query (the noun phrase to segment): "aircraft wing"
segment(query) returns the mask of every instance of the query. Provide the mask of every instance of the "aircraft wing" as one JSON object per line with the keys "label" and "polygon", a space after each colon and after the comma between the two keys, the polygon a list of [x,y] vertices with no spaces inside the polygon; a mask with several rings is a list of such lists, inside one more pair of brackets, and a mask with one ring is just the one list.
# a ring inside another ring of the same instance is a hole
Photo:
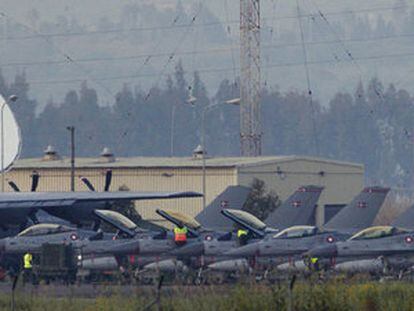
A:
{"label": "aircraft wing", "polygon": [[133,192],[122,191],[118,192],[34,192],[26,193],[22,192],[14,193],[4,193],[0,194],[0,209],[8,208],[12,207],[16,209],[21,208],[37,208],[58,206],[56,207],[70,206],[76,203],[101,202],[112,202],[119,201],[142,200],[170,199],[181,198],[192,198],[201,197],[202,194],[195,192]]}

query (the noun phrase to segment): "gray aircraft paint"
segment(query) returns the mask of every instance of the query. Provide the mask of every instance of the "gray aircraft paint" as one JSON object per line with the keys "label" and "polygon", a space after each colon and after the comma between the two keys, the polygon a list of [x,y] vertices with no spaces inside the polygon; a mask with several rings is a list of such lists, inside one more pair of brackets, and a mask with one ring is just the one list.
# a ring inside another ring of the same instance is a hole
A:
{"label": "gray aircraft paint", "polygon": [[24,224],[32,213],[42,210],[53,216],[58,217],[75,224],[79,224],[82,221],[93,221],[95,217],[92,210],[109,208],[114,202],[118,202],[134,200],[144,200],[167,199],[184,198],[199,197],[203,195],[195,192],[96,192],[15,192],[13,193],[0,193],[0,225],[4,228],[11,226],[18,226]]}
{"label": "gray aircraft paint", "polygon": [[270,227],[280,229],[288,228],[288,227],[296,225],[311,225],[315,222],[312,218],[313,215],[323,188],[319,186],[308,185],[299,187],[287,200],[266,218],[264,222]]}
{"label": "gray aircraft paint", "polygon": [[329,222],[325,224],[324,228],[328,230],[355,232],[364,229],[372,224],[382,205],[389,191],[389,188],[375,187],[367,187],[359,194],[345,207],[332,218]]}
{"label": "gray aircraft paint", "polygon": [[205,228],[210,228],[216,230],[233,230],[233,222],[226,218],[221,215],[221,210],[227,208],[238,209],[242,209],[243,206],[251,190],[249,187],[239,186],[229,186],[219,195],[203,210],[194,218]]}
{"label": "gray aircraft paint", "polygon": [[[343,240],[351,235],[351,233],[370,226],[373,222],[389,190],[390,189],[377,187],[369,187],[365,188],[345,207],[327,224],[332,230],[324,231],[315,230],[313,234],[305,237],[291,238],[285,238],[282,236],[277,238],[269,237],[261,241],[254,243],[229,251],[225,255],[236,257],[265,256],[263,257],[284,256],[295,256],[321,245],[329,245],[338,240]],[[338,228],[332,227],[337,224]]]}

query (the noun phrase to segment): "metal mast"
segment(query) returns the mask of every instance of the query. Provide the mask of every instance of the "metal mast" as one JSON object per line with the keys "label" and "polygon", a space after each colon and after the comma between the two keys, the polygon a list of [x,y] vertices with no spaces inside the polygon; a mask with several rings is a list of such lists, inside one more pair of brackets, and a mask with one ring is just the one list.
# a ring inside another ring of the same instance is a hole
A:
{"label": "metal mast", "polygon": [[260,0],[240,0],[240,43],[241,47],[240,54],[241,76],[240,81],[240,96],[241,100],[240,107],[240,126],[241,156],[257,156],[261,155],[261,125],[260,94],[261,89],[260,80]]}

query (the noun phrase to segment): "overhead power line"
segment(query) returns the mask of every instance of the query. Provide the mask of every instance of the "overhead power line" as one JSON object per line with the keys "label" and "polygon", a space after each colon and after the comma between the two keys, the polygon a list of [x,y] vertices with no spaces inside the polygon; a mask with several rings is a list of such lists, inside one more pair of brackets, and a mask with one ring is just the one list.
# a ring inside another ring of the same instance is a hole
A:
{"label": "overhead power line", "polygon": [[298,17],[298,22],[300,33],[304,63],[305,74],[308,91],[309,104],[311,111],[311,115],[313,135],[315,147],[316,155],[319,156],[320,154],[319,140],[318,135],[316,123],[315,109],[313,101],[313,95],[311,83],[310,72],[308,64],[308,58],[303,29],[302,22],[301,17],[300,19],[301,12],[299,4],[299,0],[296,0],[297,9]]}
{"label": "overhead power line", "polygon": [[[76,62],[80,63],[97,62],[109,62],[147,58],[152,58],[167,57],[172,54],[169,52],[161,52],[159,53],[145,53],[141,54],[112,57],[113,56],[105,57],[83,58],[77,58]],[[24,67],[48,65],[60,65],[69,63],[68,59],[61,59],[59,60],[31,61],[27,62],[24,61],[20,62],[11,62],[0,64],[0,67]],[[203,54],[217,54],[239,49],[239,44],[233,44],[230,46],[205,49],[188,51],[176,52],[175,56],[181,56]],[[375,42],[385,40],[389,40],[401,38],[410,38],[414,37],[414,33],[409,33],[405,34],[401,34],[377,36],[369,38],[346,39],[340,41],[346,43],[369,42]],[[294,47],[300,47],[302,43],[298,42],[297,43],[293,43],[270,45],[262,45],[262,49],[280,49]],[[305,42],[306,46],[326,45],[339,43],[337,39],[333,40],[309,41]]]}
{"label": "overhead power line", "polygon": [[[414,57],[414,52],[407,53],[401,53],[384,55],[380,55],[361,57],[354,57],[355,60],[360,61],[373,61],[378,60],[399,58],[410,57]],[[139,78],[158,77],[158,74],[131,74],[131,75],[100,77],[102,78],[94,78],[94,81],[109,81],[133,79]],[[63,84],[81,82],[89,79],[80,77],[78,78],[69,79],[63,80],[28,80],[29,83],[34,84]],[[227,72],[232,72],[234,68],[232,67],[226,67],[224,68],[202,68],[196,71],[203,74],[211,74]],[[293,62],[270,64],[268,66],[269,68],[292,67],[299,66],[303,66],[303,61],[299,62]],[[333,64],[337,64],[337,61],[333,59],[322,60],[308,61],[307,65]],[[170,72],[166,72],[161,76],[167,76],[171,74]],[[188,70],[183,72],[186,74],[189,74]],[[238,70],[241,68],[237,67],[236,69]]]}
{"label": "overhead power line", "polygon": [[[164,25],[160,26],[140,27],[122,28],[118,28],[103,30],[89,30],[73,32],[40,33],[33,34],[29,35],[0,37],[0,40],[24,40],[40,38],[67,37],[87,36],[112,34],[130,32],[143,32],[165,30],[171,30],[192,27],[201,27],[224,26],[234,24],[239,24],[239,20],[229,20],[231,21],[198,23],[193,25],[185,24]],[[325,16],[355,15],[369,13],[412,8],[414,7],[413,5],[402,5],[400,6],[392,6],[351,10],[333,11],[324,13]],[[268,28],[265,23],[275,20],[282,20],[297,19],[298,15],[291,15],[287,16],[274,16],[266,18],[261,18],[264,23],[263,28]],[[317,14],[301,14],[299,18],[311,18],[317,16]],[[6,13],[0,12],[0,17],[6,17]]]}

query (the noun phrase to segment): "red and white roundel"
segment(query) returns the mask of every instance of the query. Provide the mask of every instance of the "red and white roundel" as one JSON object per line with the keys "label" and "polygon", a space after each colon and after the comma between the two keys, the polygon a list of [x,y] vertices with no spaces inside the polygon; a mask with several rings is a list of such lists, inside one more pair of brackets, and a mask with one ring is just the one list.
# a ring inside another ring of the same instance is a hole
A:
{"label": "red and white roundel", "polygon": [[335,242],[335,238],[332,236],[328,236],[326,239],[327,242],[330,243],[334,243]]}
{"label": "red and white roundel", "polygon": [[220,203],[220,207],[223,208],[228,208],[229,206],[229,201],[225,200],[222,200]]}
{"label": "red and white roundel", "polygon": [[411,244],[414,240],[412,236],[407,236],[404,238],[406,243]]}
{"label": "red and white roundel", "polygon": [[70,239],[74,241],[78,239],[78,238],[77,234],[74,233],[70,235]]}
{"label": "red and white roundel", "polygon": [[367,202],[358,202],[358,208],[367,208],[368,206]]}

